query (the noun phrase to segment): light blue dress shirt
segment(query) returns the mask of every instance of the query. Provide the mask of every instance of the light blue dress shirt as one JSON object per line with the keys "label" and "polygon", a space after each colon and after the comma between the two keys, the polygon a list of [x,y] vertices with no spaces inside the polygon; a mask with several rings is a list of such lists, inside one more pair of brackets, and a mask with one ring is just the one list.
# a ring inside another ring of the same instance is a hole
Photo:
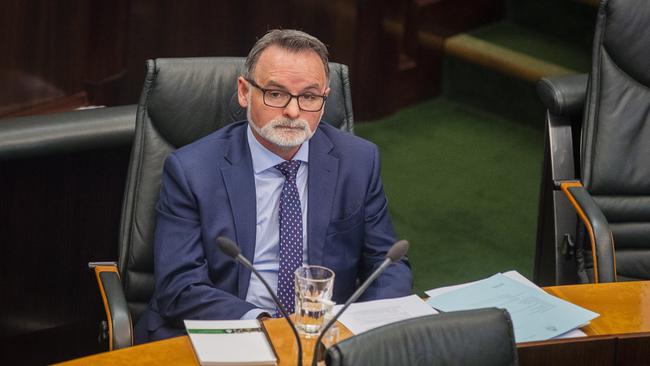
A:
{"label": "light blue dress shirt", "polygon": [[[282,163],[284,159],[275,154],[259,143],[248,125],[247,130],[247,138],[251,153],[256,193],[256,211],[257,215],[256,230],[256,238],[253,264],[275,292],[277,285],[279,265],[279,201],[285,179],[281,172],[275,168],[275,165]],[[296,181],[301,204],[303,229],[303,263],[307,263],[307,233],[306,229],[307,211],[307,191],[309,140],[301,145],[293,159],[302,162],[297,174]],[[253,319],[263,312],[275,314],[276,306],[264,286],[255,275],[251,275],[247,295],[245,300],[255,305],[258,309],[252,309],[242,316],[242,319]]]}

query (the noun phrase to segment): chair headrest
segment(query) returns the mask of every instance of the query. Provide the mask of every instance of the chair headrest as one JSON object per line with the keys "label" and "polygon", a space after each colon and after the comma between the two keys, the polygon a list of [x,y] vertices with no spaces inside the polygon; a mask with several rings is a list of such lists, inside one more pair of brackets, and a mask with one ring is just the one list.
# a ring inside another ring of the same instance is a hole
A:
{"label": "chair headrest", "polygon": [[[160,135],[175,147],[180,147],[208,134],[230,123],[246,119],[246,111],[239,106],[237,95],[237,79],[243,72],[245,59],[240,57],[221,57],[207,58],[164,59],[148,60],[147,65],[148,70],[142,97],[148,96],[146,103],[146,112]],[[345,93],[344,86],[348,83],[347,66],[330,63],[330,95],[326,103],[323,120],[339,128],[349,129],[352,123],[351,102]]]}
{"label": "chair headrest", "polygon": [[625,73],[647,87],[650,86],[650,69],[647,64],[650,59],[650,34],[647,30],[650,17],[650,9],[647,0],[610,0],[601,7],[599,17],[605,17],[607,21],[602,24],[605,28],[603,42],[603,46],[615,64]]}

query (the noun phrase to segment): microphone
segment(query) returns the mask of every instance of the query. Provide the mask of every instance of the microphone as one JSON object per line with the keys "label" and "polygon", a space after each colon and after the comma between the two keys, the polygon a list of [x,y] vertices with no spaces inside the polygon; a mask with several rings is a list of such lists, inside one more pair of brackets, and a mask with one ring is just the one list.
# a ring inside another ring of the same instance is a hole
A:
{"label": "microphone", "polygon": [[253,272],[257,278],[261,281],[271,296],[284,318],[289,323],[290,327],[294,334],[298,347],[298,358],[297,365],[302,366],[302,345],[295,326],[274,292],[265,280],[253,266],[248,259],[241,255],[240,249],[235,242],[226,237],[220,236],[216,240],[218,246],[224,253],[237,261]]}
{"label": "microphone", "polygon": [[392,245],[387,254],[385,259],[381,264],[364,282],[352,295],[337,314],[336,313],[323,328],[315,343],[312,361],[312,366],[316,366],[319,358],[321,340],[326,333],[337,320],[344,311],[348,308],[350,304],[356,301],[376,278],[391,264],[399,260],[407,253],[409,246],[408,240],[400,240]]}

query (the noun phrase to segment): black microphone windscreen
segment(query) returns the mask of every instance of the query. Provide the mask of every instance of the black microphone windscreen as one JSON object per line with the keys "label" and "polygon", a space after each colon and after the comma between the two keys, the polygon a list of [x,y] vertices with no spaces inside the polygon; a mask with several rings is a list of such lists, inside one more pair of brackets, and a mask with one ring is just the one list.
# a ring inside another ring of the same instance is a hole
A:
{"label": "black microphone windscreen", "polygon": [[240,250],[236,243],[230,239],[222,236],[221,236],[216,239],[216,240],[219,247],[225,254],[233,258],[235,258],[240,254]]}
{"label": "black microphone windscreen", "polygon": [[407,252],[409,248],[409,244],[408,241],[404,240],[400,240],[393,244],[393,245],[389,250],[386,256],[388,258],[392,261],[390,262],[395,262],[401,259]]}

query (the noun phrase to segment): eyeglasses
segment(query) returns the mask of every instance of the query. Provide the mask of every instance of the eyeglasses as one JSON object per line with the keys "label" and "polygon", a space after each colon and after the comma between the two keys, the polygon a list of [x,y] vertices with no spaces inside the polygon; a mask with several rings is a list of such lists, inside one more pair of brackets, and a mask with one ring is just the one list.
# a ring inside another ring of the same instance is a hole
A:
{"label": "eyeglasses", "polygon": [[245,80],[253,86],[263,92],[263,100],[265,105],[275,108],[285,108],[290,102],[292,98],[296,98],[300,110],[308,112],[316,112],[321,110],[327,97],[324,95],[318,95],[311,93],[307,93],[296,95],[291,94],[285,91],[273,89],[267,89],[260,87],[257,83],[250,79],[246,78]]}

